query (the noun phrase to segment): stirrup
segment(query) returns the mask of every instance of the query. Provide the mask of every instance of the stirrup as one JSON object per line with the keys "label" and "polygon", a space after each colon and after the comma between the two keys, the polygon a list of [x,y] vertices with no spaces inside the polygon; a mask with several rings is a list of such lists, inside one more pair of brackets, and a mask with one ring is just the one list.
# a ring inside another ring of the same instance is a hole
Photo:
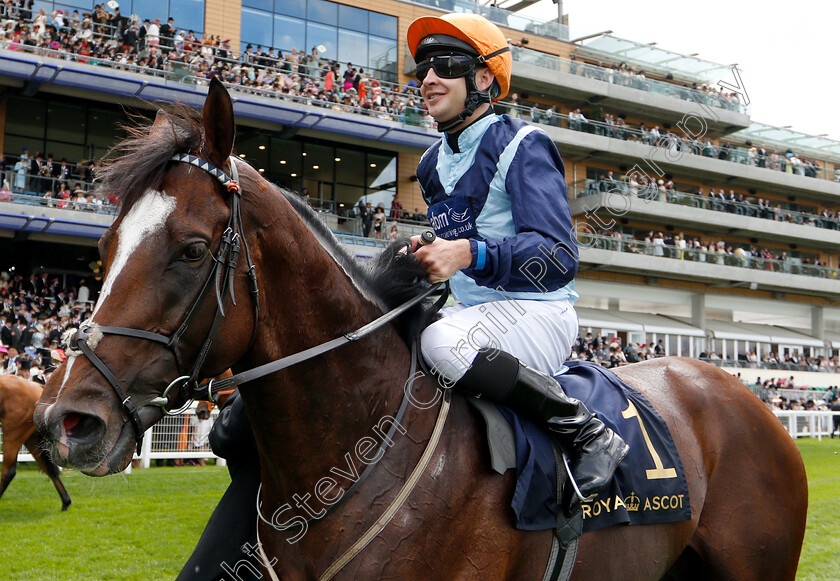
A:
{"label": "stirrup", "polygon": [[569,478],[569,481],[576,496],[581,503],[594,501],[598,494],[598,492],[594,492],[587,497],[584,497],[580,489],[570,468],[569,461],[566,453],[561,451],[561,454],[566,472]]}

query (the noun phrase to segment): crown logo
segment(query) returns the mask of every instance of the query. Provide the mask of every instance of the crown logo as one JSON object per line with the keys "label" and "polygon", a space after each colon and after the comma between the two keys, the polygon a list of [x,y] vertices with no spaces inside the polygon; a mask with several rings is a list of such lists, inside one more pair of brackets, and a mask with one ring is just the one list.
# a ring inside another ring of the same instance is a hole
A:
{"label": "crown logo", "polygon": [[639,510],[640,505],[640,501],[639,497],[635,495],[635,492],[631,492],[631,494],[627,497],[626,497],[624,501],[627,511],[631,511],[634,512]]}

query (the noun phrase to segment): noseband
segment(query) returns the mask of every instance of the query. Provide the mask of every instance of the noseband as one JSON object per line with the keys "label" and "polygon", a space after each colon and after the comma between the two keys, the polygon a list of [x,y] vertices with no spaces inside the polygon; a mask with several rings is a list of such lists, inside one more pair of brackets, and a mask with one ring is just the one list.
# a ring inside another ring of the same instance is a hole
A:
{"label": "noseband", "polygon": [[[225,294],[229,294],[232,304],[236,305],[233,280],[240,252],[244,248],[248,266],[247,273],[250,293],[254,307],[254,324],[249,345],[254,340],[259,312],[259,301],[256,271],[243,230],[240,205],[241,195],[235,158],[230,158],[231,175],[226,174],[222,169],[198,157],[186,154],[178,154],[171,157],[172,161],[190,164],[207,172],[221,183],[230,194],[229,199],[230,216],[211,270],[199,294],[189,309],[183,322],[173,334],[168,336],[153,332],[125,327],[100,326],[94,323],[83,323],[69,342],[69,347],[85,355],[108,381],[118,396],[136,433],[137,450],[140,454],[144,432],[138,409],[123,388],[117,378],[94,352],[98,340],[92,340],[98,333],[133,337],[161,343],[173,352],[181,376],[171,382],[162,395],[141,404],[158,406],[169,415],[183,412],[192,402],[188,402],[182,409],[170,412],[167,408],[173,396],[170,392],[174,389],[186,397],[196,387],[200,371],[211,348],[220,323],[225,314],[223,304]],[[209,332],[189,373],[184,373],[183,360],[179,350],[181,338],[190,326],[211,287],[215,289],[217,307]]]}

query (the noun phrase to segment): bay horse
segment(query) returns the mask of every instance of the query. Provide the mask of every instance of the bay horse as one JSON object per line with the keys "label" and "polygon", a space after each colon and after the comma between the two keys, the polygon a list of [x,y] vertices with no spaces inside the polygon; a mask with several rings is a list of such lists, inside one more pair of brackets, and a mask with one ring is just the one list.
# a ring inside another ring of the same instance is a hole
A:
{"label": "bay horse", "polygon": [[39,467],[52,481],[62,501],[62,510],[66,511],[72,502],[60,478],[60,470],[42,449],[42,436],[37,432],[33,419],[34,411],[42,393],[42,387],[37,383],[14,375],[0,375],[0,424],[3,436],[3,463],[0,475],[0,496],[1,498],[15,476],[19,451],[24,444],[36,461]]}
{"label": "bay horse", "polygon": [[[120,471],[129,463],[140,433],[163,416],[165,406],[177,406],[209,385],[194,386],[195,377],[211,377],[231,366],[237,374],[278,360],[297,363],[268,374],[256,374],[239,389],[258,447],[262,470],[258,528],[259,547],[274,579],[538,579],[544,574],[553,532],[527,532],[513,528],[509,503],[515,482],[511,471],[503,476],[490,472],[480,419],[460,394],[442,397],[434,379],[413,370],[409,337],[417,332],[410,326],[431,313],[422,305],[364,335],[361,330],[425,286],[412,254],[389,247],[374,268],[358,265],[300,198],[269,183],[243,160],[232,156],[235,128],[232,102],[222,83],[213,80],[200,119],[183,111],[159,112],[153,124],[135,131],[103,174],[102,189],[120,195],[121,213],[99,243],[106,278],[90,322],[78,332],[67,361],[51,376],[36,412],[36,423],[51,437],[53,459],[97,477]],[[687,579],[794,580],[805,528],[808,489],[801,455],[779,421],[740,382],[713,366],[689,359],[665,358],[620,368],[621,378],[642,392],[667,423],[685,468],[692,518],[678,523],[605,528],[582,535],[572,579],[627,580]],[[407,391],[413,399],[398,422],[394,418]],[[350,494],[344,488],[361,477],[366,464],[368,477]],[[343,559],[362,540],[368,544]]]}

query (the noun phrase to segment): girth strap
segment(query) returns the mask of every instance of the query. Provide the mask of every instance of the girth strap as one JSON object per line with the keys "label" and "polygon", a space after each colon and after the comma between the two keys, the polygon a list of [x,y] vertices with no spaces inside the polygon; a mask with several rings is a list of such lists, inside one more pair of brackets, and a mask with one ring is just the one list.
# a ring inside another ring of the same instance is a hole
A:
{"label": "girth strap", "polygon": [[319,581],[328,581],[365,548],[389,523],[413,490],[418,480],[424,473],[435,451],[448,415],[451,398],[451,390],[447,389],[444,394],[438,416],[429,441],[419,461],[394,499],[385,511],[367,531],[320,576]]}

